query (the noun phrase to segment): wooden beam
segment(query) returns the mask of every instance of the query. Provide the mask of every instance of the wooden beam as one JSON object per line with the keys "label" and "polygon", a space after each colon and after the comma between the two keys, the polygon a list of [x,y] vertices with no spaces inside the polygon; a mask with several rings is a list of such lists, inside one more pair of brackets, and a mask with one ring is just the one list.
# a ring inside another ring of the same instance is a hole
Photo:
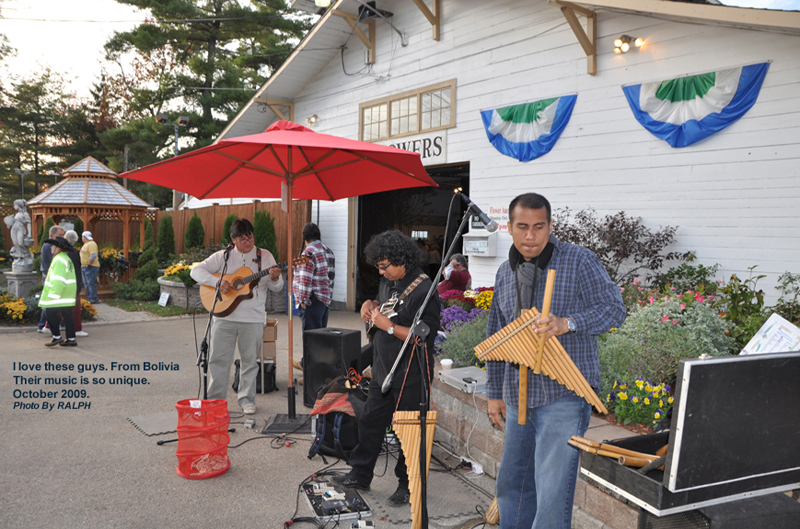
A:
{"label": "wooden beam", "polygon": [[[358,25],[358,17],[351,13],[343,11],[337,9],[333,11],[333,14],[343,18],[345,22],[349,25],[356,35],[362,42],[369,51],[369,57],[367,61],[370,64],[374,64],[375,51],[374,32],[374,21],[369,20],[368,24],[370,27],[370,32],[373,38],[368,37]],[[369,24],[370,21],[373,24]]]}
{"label": "wooden beam", "polygon": [[[257,97],[252,100],[255,102],[267,105],[279,119],[293,121],[294,108],[294,104],[290,102],[286,102],[278,100],[274,100]],[[289,108],[289,117],[287,118],[284,113],[277,108],[279,106],[283,106]]]}
{"label": "wooden beam", "polygon": [[414,2],[433,27],[433,40],[438,41],[440,40],[440,9],[439,0],[433,0],[433,10],[431,11],[426,5],[423,0],[412,0]]}
{"label": "wooden beam", "polygon": [[701,22],[716,23],[736,27],[771,30],[779,32],[794,34],[800,34],[800,12],[763,9],[733,7],[720,5],[699,4],[658,0],[577,0],[575,2],[593,9],[604,8],[634,13],[679,17]]}
{"label": "wooden beam", "polygon": [[[593,12],[586,10],[567,2],[560,2],[553,2],[557,3],[583,49],[587,57],[587,73],[591,75],[596,75],[596,16]],[[586,32],[577,17],[576,11],[587,17],[588,25],[588,32]]]}

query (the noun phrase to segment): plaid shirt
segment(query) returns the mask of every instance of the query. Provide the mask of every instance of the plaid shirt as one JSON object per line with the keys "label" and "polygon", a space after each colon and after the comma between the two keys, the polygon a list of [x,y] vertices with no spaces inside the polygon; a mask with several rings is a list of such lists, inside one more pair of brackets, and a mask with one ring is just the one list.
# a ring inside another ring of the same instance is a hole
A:
{"label": "plaid shirt", "polygon": [[[560,241],[551,235],[551,240],[555,245],[551,259],[546,268],[539,276],[535,292],[534,306],[542,308],[548,270],[556,269],[556,277],[550,313],[560,317],[571,317],[576,325],[576,332],[562,335],[557,338],[591,386],[598,392],[600,387],[600,371],[598,357],[598,337],[612,328],[620,326],[625,321],[626,311],[619,289],[611,280],[597,256],[585,248]],[[488,321],[487,336],[491,336],[518,317],[515,309],[516,301],[516,286],[515,273],[507,260],[501,266],[496,274],[495,288]],[[497,361],[487,361],[487,395],[488,399],[503,400],[508,404],[518,406],[518,385],[519,371],[515,364]],[[528,398],[527,407],[543,406],[554,402],[569,392],[567,388],[543,374],[535,375],[531,370],[528,374]],[[513,245],[510,254],[515,257],[519,255]]]}
{"label": "plaid shirt", "polygon": [[328,259],[325,247],[317,240],[309,244],[302,253],[311,259],[305,264],[294,267],[293,278],[293,291],[295,302],[298,306],[302,304],[310,305],[312,294],[328,307],[330,305],[332,298],[332,283],[329,278]]}

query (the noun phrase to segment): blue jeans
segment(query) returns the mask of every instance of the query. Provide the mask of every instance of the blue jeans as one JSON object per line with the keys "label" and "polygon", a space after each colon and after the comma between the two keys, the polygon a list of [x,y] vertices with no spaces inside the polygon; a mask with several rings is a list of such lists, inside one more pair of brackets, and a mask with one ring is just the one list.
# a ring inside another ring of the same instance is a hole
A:
{"label": "blue jeans", "polygon": [[298,314],[302,321],[302,331],[326,328],[329,314],[329,308],[312,293],[311,300],[311,304],[304,309],[302,307],[298,307]]}
{"label": "blue jeans", "polygon": [[99,271],[99,267],[91,266],[86,266],[82,268],[82,274],[83,284],[85,285],[87,296],[87,300],[91,303],[95,303],[98,301],[97,294],[97,278]]}
{"label": "blue jeans", "polygon": [[579,462],[579,450],[568,445],[567,441],[574,435],[582,436],[588,427],[592,407],[583,399],[571,393],[548,405],[528,409],[526,426],[517,424],[518,408],[507,404],[507,415],[505,445],[496,484],[501,529],[570,529],[574,496]]}

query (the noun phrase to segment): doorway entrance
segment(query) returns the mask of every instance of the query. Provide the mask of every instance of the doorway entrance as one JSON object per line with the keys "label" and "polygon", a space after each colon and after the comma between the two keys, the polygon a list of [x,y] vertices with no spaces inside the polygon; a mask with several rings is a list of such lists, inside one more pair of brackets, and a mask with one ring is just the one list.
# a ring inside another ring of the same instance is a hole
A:
{"label": "doorway entrance", "polygon": [[[466,207],[462,200],[455,198],[454,190],[460,187],[465,194],[469,195],[469,162],[442,166],[426,167],[426,171],[440,187],[436,188],[427,187],[406,189],[361,196],[358,200],[356,264],[356,310],[358,311],[365,300],[376,299],[380,275],[374,267],[366,263],[364,249],[372,236],[388,230],[400,230],[426,248],[429,255],[439,256],[439,262],[430,262],[429,275],[437,271],[442,257],[451,243]],[[454,252],[461,252],[460,242]]]}

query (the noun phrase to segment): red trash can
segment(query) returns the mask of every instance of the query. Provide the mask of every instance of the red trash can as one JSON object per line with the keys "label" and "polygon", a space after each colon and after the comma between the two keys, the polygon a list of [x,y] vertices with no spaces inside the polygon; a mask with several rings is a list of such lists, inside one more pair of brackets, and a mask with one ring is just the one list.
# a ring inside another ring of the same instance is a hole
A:
{"label": "red trash can", "polygon": [[188,399],[179,401],[176,405],[178,413],[178,445],[176,453],[178,460],[177,474],[186,479],[203,479],[215,477],[225,473],[231,467],[227,455],[229,416],[227,408],[227,401],[222,399],[210,400]]}

